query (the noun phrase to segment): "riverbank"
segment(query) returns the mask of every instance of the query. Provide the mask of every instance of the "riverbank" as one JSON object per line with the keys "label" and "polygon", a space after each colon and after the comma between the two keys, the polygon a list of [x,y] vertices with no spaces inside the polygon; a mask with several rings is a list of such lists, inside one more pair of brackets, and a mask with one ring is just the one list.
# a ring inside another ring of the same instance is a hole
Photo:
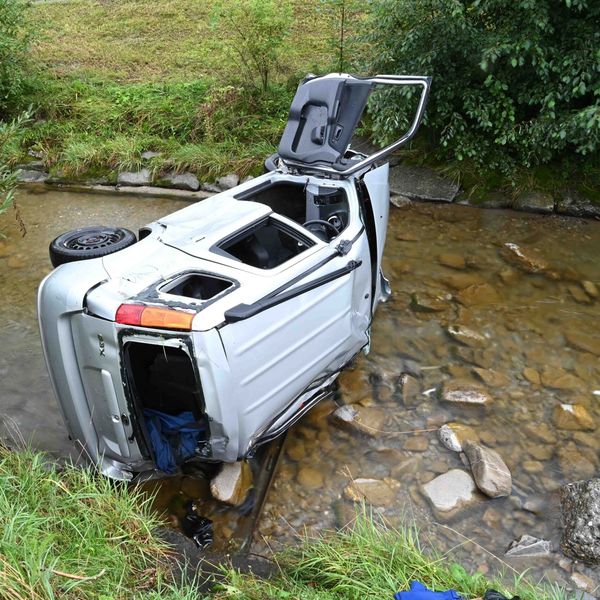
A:
{"label": "riverbank", "polygon": [[[193,580],[195,573],[187,569],[188,583],[177,580],[182,567],[173,562],[173,557],[184,558],[180,551],[191,543],[170,547],[163,538],[178,539],[158,532],[164,525],[150,510],[150,498],[135,490],[109,481],[87,469],[68,466],[59,467],[42,454],[27,450],[15,452],[2,447],[0,453],[0,525],[3,535],[0,547],[0,597],[16,599],[42,600],[58,597],[69,599],[136,598],[171,600],[190,600],[204,597]],[[409,528],[397,531],[378,524],[363,511],[352,527],[320,539],[307,540],[301,545],[273,558],[270,580],[232,570],[221,577],[214,598],[333,598],[390,598],[395,591],[406,588],[414,578],[436,589],[454,588],[469,598],[481,596],[485,590],[494,587],[512,595],[518,593],[524,600],[548,598],[559,599],[566,596],[557,588],[538,588],[518,577],[508,590],[505,582],[491,580],[478,573],[470,574],[448,557],[436,554],[430,547],[421,548],[417,533]],[[200,569],[206,571],[201,552],[192,550]],[[252,560],[233,561],[239,567],[251,565]]]}
{"label": "riverbank", "polygon": [[[138,0],[127,0],[118,6],[98,0],[71,0],[57,3],[37,3],[30,7],[30,16],[40,33],[33,49],[35,71],[26,100],[34,109],[32,121],[9,153],[10,163],[21,165],[24,180],[120,185],[119,177],[129,172],[138,173],[138,185],[156,185],[193,190],[214,186],[215,180],[232,172],[241,178],[261,172],[264,158],[275,151],[297,83],[307,72],[324,73],[338,68],[336,63],[339,16],[334,8],[316,0],[308,2],[290,1],[293,15],[288,36],[264,89],[245,73],[235,52],[235,32],[218,20],[220,2],[162,0],[149,5]],[[583,216],[600,214],[600,170],[591,160],[580,167],[574,158],[568,165],[547,165],[534,169],[517,169],[511,176],[484,172],[465,161],[439,164],[425,128],[419,139],[398,157],[423,179],[423,169],[457,187],[456,199],[472,204]],[[359,57],[361,45],[354,34],[360,29],[360,14],[347,19],[346,56]],[[362,133],[369,132],[368,118]]]}

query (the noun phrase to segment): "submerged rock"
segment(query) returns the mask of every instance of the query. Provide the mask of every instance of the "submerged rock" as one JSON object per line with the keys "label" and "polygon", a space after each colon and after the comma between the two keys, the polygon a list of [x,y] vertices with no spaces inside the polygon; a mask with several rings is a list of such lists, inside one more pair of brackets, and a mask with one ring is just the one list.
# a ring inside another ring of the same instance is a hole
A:
{"label": "submerged rock", "polygon": [[442,401],[471,406],[484,406],[491,402],[492,398],[485,388],[479,383],[466,379],[454,379],[444,383],[441,394]]}
{"label": "submerged rock", "polygon": [[569,285],[568,289],[573,299],[577,302],[581,304],[588,304],[592,303],[592,299],[586,292],[583,288],[577,285]]}
{"label": "submerged rock", "polygon": [[343,490],[344,496],[348,499],[354,502],[366,501],[375,506],[380,506],[387,507],[394,503],[396,492],[396,488],[400,486],[397,481],[387,478],[382,480],[366,478],[357,478]]}
{"label": "submerged rock", "polygon": [[466,259],[462,256],[458,254],[450,253],[443,253],[438,256],[438,261],[441,265],[458,270],[462,270],[467,268],[467,263]]}
{"label": "submerged rock", "polygon": [[418,379],[408,373],[402,373],[399,379],[403,404],[408,407],[415,407],[421,403],[421,386]]}
{"label": "submerged rock", "polygon": [[600,478],[596,478],[585,481],[580,481],[568,484],[562,487],[560,492],[562,521],[562,527],[561,548],[565,554],[573,558],[594,564],[600,564]]}
{"label": "submerged rock", "polygon": [[547,556],[552,553],[552,545],[550,541],[536,538],[527,534],[523,534],[519,539],[512,542],[505,554],[506,556],[515,557],[536,557]]}
{"label": "submerged rock", "polygon": [[467,441],[479,441],[479,438],[477,434],[471,427],[458,423],[448,423],[441,426],[438,431],[438,437],[443,446],[452,451],[457,452],[463,452],[463,444]]}
{"label": "submerged rock", "polygon": [[446,330],[449,336],[453,339],[467,346],[479,348],[487,346],[488,342],[487,338],[483,335],[469,328],[458,325],[450,325]]}
{"label": "submerged rock", "polygon": [[411,295],[410,307],[413,311],[420,312],[441,312],[448,309],[449,307],[448,301],[450,298],[448,294],[442,292],[438,294],[416,292]]}
{"label": "submerged rock", "polygon": [[564,335],[569,346],[570,346],[579,351],[586,352],[600,356],[600,337],[593,337],[583,333],[577,332],[565,332]]}
{"label": "submerged rock", "polygon": [[476,486],[474,481],[469,473],[461,469],[452,469],[446,473],[437,477],[425,484],[422,488],[424,494],[435,509],[440,512],[445,513],[452,511],[471,503],[476,500]]}
{"label": "submerged rock", "polygon": [[467,441],[463,444],[463,449],[469,461],[470,467],[477,486],[483,493],[493,498],[502,497],[510,495],[512,488],[512,477],[508,468],[499,454],[494,450],[485,447],[475,442]]}
{"label": "submerged rock", "polygon": [[585,292],[592,298],[596,299],[600,297],[600,293],[597,286],[592,282],[588,280],[580,282]]}
{"label": "submerged rock", "polygon": [[523,376],[531,383],[537,385],[541,385],[541,377],[539,373],[536,369],[529,367],[525,367],[523,370]]}
{"label": "submerged rock", "polygon": [[380,409],[372,407],[366,407],[355,405],[344,405],[335,410],[332,415],[333,421],[348,429],[358,431],[373,436],[377,436],[383,433],[386,417],[385,413]]}
{"label": "submerged rock", "polygon": [[311,489],[315,489],[320,488],[323,484],[323,476],[321,472],[315,468],[311,467],[302,467],[298,472],[297,476],[297,480],[300,485],[305,488]]}
{"label": "submerged rock", "polygon": [[553,415],[553,421],[555,426],[559,429],[575,431],[590,431],[596,429],[596,423],[585,407],[578,404],[560,404],[554,408]]}
{"label": "submerged rock", "polygon": [[500,303],[500,298],[494,287],[488,283],[470,285],[458,292],[455,296],[459,303],[467,307],[495,304]]}
{"label": "submerged rock", "polygon": [[549,269],[549,264],[546,260],[539,256],[535,252],[511,242],[505,243],[501,251],[501,256],[508,262],[529,273],[538,273],[543,272]]}
{"label": "submerged rock", "polygon": [[245,461],[237,461],[233,463],[223,463],[221,470],[211,482],[210,487],[211,493],[214,498],[222,502],[236,506],[242,504],[246,498],[249,491],[252,486],[252,472],[249,464]]}
{"label": "submerged rock", "polygon": [[492,369],[484,369],[475,367],[472,370],[487,386],[497,388],[507,387],[512,381],[504,374],[496,371]]}
{"label": "submerged rock", "polygon": [[585,385],[581,379],[574,375],[564,370],[550,367],[546,367],[543,371],[541,377],[542,384],[547,387],[562,390],[580,391],[585,389]]}
{"label": "submerged rock", "polygon": [[558,464],[566,478],[571,479],[585,479],[593,477],[596,473],[596,464],[572,442],[568,443],[559,447],[557,451]]}

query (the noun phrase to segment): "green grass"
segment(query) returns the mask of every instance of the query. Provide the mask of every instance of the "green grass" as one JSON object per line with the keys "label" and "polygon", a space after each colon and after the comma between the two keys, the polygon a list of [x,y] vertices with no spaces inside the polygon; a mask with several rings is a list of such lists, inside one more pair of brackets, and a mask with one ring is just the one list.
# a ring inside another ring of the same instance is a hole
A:
{"label": "green grass", "polygon": [[567,596],[559,587],[528,582],[524,576],[515,574],[510,584],[505,583],[510,577],[485,578],[481,573],[469,574],[448,555],[422,548],[416,530],[409,528],[397,530],[375,522],[372,516],[363,512],[352,526],[336,533],[326,534],[319,540],[307,539],[301,547],[288,550],[278,557],[279,575],[266,582],[231,571],[217,598],[236,598],[248,600],[300,599],[305,600],[340,600],[391,599],[395,592],[408,589],[411,581],[417,580],[434,590],[455,589],[467,598],[482,597],[487,588],[497,589],[509,597],[517,594],[524,600],[562,600]]}
{"label": "green grass", "polygon": [[71,178],[83,178],[142,166],[141,155],[146,150],[163,153],[148,166],[159,176],[165,171],[189,169],[207,181],[232,170],[242,175],[260,173],[264,158],[275,150],[286,121],[289,105],[298,82],[308,71],[326,72],[331,62],[331,41],[337,29],[335,12],[324,10],[322,0],[293,0],[294,19],[286,45],[266,93],[243,73],[231,50],[232,32],[216,26],[213,17],[215,4],[235,0],[156,0],[73,0],[53,3],[36,3],[30,7],[30,16],[39,31],[32,52],[33,73],[24,106],[33,105],[35,120],[25,136],[16,160],[25,160],[27,151],[39,152],[52,173]]}
{"label": "green grass", "polygon": [[191,600],[198,597],[194,589],[173,582],[166,560],[169,550],[152,532],[160,523],[150,511],[149,498],[96,475],[89,470],[70,467],[59,473],[42,454],[31,451],[12,452],[0,447],[0,597],[7,600],[94,599],[98,600],[142,598],[177,600]]}

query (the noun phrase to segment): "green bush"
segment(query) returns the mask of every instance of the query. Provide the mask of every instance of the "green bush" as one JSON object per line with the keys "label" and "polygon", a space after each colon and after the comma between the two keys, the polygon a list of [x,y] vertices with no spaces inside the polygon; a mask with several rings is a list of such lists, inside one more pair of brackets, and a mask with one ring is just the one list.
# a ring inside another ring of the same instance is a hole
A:
{"label": "green bush", "polygon": [[252,84],[259,79],[262,91],[267,90],[273,72],[279,67],[286,50],[286,43],[293,20],[291,0],[221,0],[215,3],[213,14],[213,26],[218,39],[225,40],[214,44],[236,64],[244,83]]}
{"label": "green bush", "polygon": [[[488,170],[499,169],[508,174],[517,166],[532,167],[574,155],[592,160],[600,146],[600,3],[595,0],[414,0],[373,0],[367,36],[370,47],[369,69],[374,72],[422,74],[434,76],[426,123],[442,156],[471,161]],[[380,141],[388,141],[404,128],[412,115],[405,109],[409,92],[384,91],[376,95],[371,105],[375,136]]]}
{"label": "green bush", "polygon": [[30,39],[30,27],[26,17],[28,4],[22,0],[0,0],[0,121],[7,120],[8,115],[20,104],[21,98],[26,81],[25,68]]}

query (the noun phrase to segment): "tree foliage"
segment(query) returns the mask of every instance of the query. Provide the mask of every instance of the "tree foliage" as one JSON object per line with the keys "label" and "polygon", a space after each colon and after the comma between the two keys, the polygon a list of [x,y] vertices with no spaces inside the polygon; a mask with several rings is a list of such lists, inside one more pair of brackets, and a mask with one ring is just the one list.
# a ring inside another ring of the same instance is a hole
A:
{"label": "tree foliage", "polygon": [[25,84],[26,78],[25,69],[30,39],[30,25],[26,18],[26,13],[28,5],[24,0],[0,0],[0,120],[6,120],[9,113],[19,103]]}
{"label": "tree foliage", "polygon": [[[589,158],[600,150],[600,1],[590,0],[373,0],[367,36],[370,47],[369,69],[374,72],[433,75],[433,82],[426,122],[443,154],[460,160],[469,159],[483,167],[509,172],[516,165],[530,167],[550,162],[574,154]],[[375,134],[379,141],[388,141],[407,125],[410,116],[406,102],[411,92],[381,91],[373,100],[371,107]]]}

